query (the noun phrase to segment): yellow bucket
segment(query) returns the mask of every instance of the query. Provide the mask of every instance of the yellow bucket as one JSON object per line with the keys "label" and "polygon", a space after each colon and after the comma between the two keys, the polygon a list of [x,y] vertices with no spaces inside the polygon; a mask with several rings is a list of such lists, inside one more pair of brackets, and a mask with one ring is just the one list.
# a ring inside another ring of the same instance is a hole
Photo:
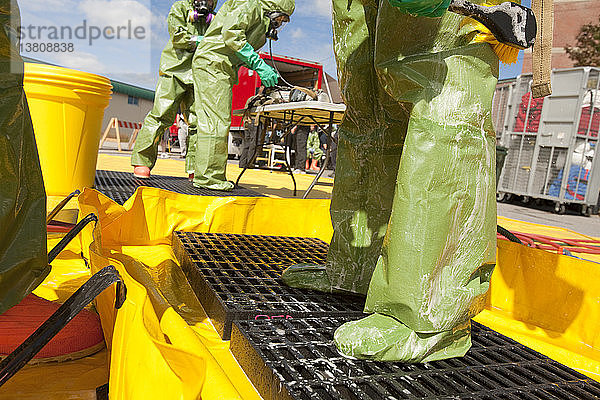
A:
{"label": "yellow bucket", "polygon": [[44,181],[47,195],[63,196],[75,190],[93,186],[94,182],[101,128],[104,112],[109,103],[112,86],[107,78],[97,75],[70,69],[41,64],[25,63],[24,88],[31,113]]}

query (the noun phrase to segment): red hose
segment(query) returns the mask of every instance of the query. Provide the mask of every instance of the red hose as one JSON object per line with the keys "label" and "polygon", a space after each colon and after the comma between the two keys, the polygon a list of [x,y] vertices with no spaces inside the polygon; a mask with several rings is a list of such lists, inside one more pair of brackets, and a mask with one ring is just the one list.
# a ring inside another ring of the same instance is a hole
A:
{"label": "red hose", "polygon": [[[560,254],[563,254],[564,248],[570,252],[589,254],[600,255],[600,240],[590,239],[571,239],[557,238],[545,235],[517,232],[511,232],[525,244],[530,247],[548,251],[555,251]],[[497,238],[500,240],[508,240],[498,233]]]}

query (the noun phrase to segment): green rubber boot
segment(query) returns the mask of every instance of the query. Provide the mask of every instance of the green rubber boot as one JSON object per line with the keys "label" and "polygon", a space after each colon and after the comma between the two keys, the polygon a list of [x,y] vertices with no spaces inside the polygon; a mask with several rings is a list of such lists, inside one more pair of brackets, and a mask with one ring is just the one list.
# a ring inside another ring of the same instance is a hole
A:
{"label": "green rubber boot", "polygon": [[328,293],[334,293],[328,274],[327,276],[326,265],[304,264],[298,264],[287,268],[282,274],[282,279],[285,284],[291,287],[303,289],[310,289]]}
{"label": "green rubber boot", "polygon": [[376,313],[357,321],[348,322],[337,329],[334,335],[334,341],[340,352],[347,356],[362,359],[381,361],[396,361],[412,363],[419,363],[464,356],[471,346],[470,321],[451,330],[432,333],[422,333],[414,331],[394,318]]}

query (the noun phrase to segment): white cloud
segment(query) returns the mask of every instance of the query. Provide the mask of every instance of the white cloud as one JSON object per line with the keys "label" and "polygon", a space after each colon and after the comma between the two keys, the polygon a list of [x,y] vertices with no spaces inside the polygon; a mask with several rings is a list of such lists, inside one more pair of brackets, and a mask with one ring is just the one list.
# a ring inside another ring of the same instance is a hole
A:
{"label": "white cloud", "polygon": [[331,8],[331,4],[332,4],[330,0],[302,0],[296,3],[296,11],[299,15],[306,16],[316,16],[320,17],[331,18],[332,13]]}
{"label": "white cloud", "polygon": [[158,77],[158,73],[146,74],[123,73],[125,74],[114,74],[110,77],[116,80],[128,83],[132,83],[139,86],[153,90],[154,90],[157,82]]}
{"label": "white cloud", "polygon": [[55,53],[52,62],[64,67],[100,74],[105,74],[107,70],[106,66],[102,63],[96,55],[84,52],[78,52],[70,53],[66,52],[64,53]]}
{"label": "white cloud", "polygon": [[167,21],[165,16],[159,15],[152,13],[151,37],[154,45],[160,43],[160,47],[164,46],[169,38]]}
{"label": "white cloud", "polygon": [[150,30],[153,17],[150,8],[138,1],[130,0],[84,0],[79,3],[79,8],[85,15],[90,24],[101,26],[127,26],[130,20],[133,26],[141,26],[146,28],[146,30]]}
{"label": "white cloud", "polygon": [[[336,69],[335,58],[333,52],[331,27],[331,15],[327,18],[321,18],[317,19],[306,17],[301,17],[294,19],[286,29],[282,31],[280,39],[272,48],[275,53],[282,54],[322,63],[326,71],[335,76]],[[297,4],[301,4],[298,0]]]}
{"label": "white cloud", "polygon": [[[145,28],[145,31],[150,33],[149,38],[154,41],[164,44],[167,33],[167,22],[165,16],[153,13],[150,9],[148,0],[83,0],[79,5],[79,9],[84,13],[84,17],[90,24],[103,27],[106,26],[127,26],[130,20],[134,27],[140,26]],[[64,0],[52,0],[55,1],[66,1]]]}
{"label": "white cloud", "polygon": [[306,36],[305,32],[300,28],[296,28],[291,31],[291,35],[292,39],[297,40],[305,38]]}
{"label": "white cloud", "polygon": [[76,1],[72,0],[46,0],[42,1],[38,0],[19,0],[18,2],[21,13],[26,12],[33,12],[40,11],[47,12],[50,10],[66,10],[74,8],[76,5]]}

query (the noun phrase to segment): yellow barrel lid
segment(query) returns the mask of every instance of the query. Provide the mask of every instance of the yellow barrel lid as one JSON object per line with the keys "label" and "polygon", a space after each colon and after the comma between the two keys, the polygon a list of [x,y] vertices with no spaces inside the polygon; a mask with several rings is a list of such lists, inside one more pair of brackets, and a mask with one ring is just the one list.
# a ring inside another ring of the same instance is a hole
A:
{"label": "yellow barrel lid", "polygon": [[112,95],[112,86],[109,79],[100,75],[94,74],[73,69],[44,64],[28,63],[24,63],[24,81],[28,83],[51,84],[73,89],[82,89],[99,95],[104,97]]}

